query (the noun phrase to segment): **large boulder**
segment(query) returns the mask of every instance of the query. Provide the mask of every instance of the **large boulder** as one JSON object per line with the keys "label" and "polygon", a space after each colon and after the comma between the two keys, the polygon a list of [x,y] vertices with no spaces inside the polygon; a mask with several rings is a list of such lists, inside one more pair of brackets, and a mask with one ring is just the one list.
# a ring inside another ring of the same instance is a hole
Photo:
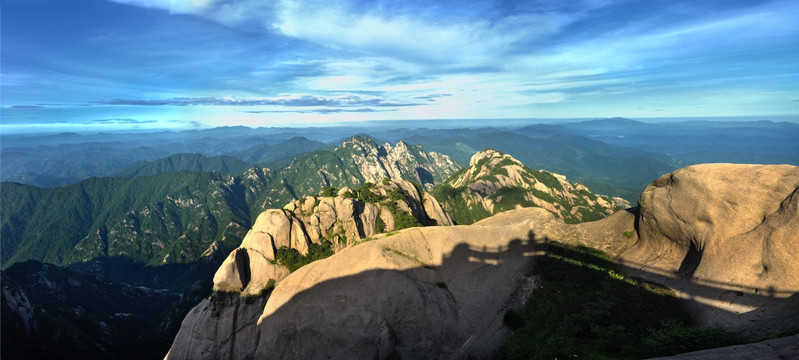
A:
{"label": "large boulder", "polygon": [[799,260],[799,166],[778,165],[703,164],[684,168],[658,178],[642,194],[639,199],[638,242],[626,249],[619,256],[630,272],[670,286],[686,299],[701,325],[719,327],[754,338],[768,330],[795,326],[799,319]]}
{"label": "large boulder", "polygon": [[[329,258],[312,263],[294,272],[276,285],[256,323],[233,336],[214,335],[236,353],[223,352],[209,343],[209,331],[195,329],[202,320],[186,320],[169,354],[168,359],[191,359],[220,357],[247,358],[386,358],[395,357],[416,358],[489,357],[494,355],[510,331],[503,323],[503,316],[508,310],[520,307],[534,287],[531,273],[534,255],[545,240],[532,234],[530,230],[536,220],[555,221],[551,214],[541,209],[525,209],[518,212],[514,222],[499,216],[496,223],[487,220],[477,225],[403,229],[396,235],[346,248]],[[202,317],[220,331],[232,324],[210,318],[207,302],[188,316]]]}
{"label": "large boulder", "polygon": [[271,261],[258,252],[252,251],[245,247],[241,247],[234,250],[217,270],[213,279],[214,287],[214,291],[230,293],[240,293],[245,296],[255,296],[260,294],[265,289],[289,275],[288,269],[282,265],[276,264]]}
{"label": "large boulder", "polygon": [[706,164],[684,168],[663,176],[653,182],[641,195],[639,201],[640,214],[639,231],[641,247],[650,254],[646,257],[639,257],[645,263],[701,281],[723,282],[754,289],[795,292],[799,290],[799,272],[795,271],[797,261],[789,261],[799,258],[799,235],[797,219],[797,190],[799,186],[799,168],[791,166],[740,165],[736,164]]}

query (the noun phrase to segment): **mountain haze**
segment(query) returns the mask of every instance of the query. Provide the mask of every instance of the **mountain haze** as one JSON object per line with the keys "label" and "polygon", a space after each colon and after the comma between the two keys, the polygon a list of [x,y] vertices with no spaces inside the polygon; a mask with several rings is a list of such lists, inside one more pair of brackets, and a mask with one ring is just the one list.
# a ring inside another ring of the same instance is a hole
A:
{"label": "mountain haze", "polygon": [[230,174],[237,174],[242,172],[251,166],[243,161],[233,157],[223,155],[211,157],[206,157],[200,154],[194,154],[182,153],[169,156],[170,157],[148,162],[144,161],[135,163],[127,166],[110,175],[127,177],[148,176],[169,172],[186,171],[197,172],[220,172]]}
{"label": "mountain haze", "polygon": [[325,148],[327,145],[321,142],[309,140],[308,138],[298,136],[281,142],[276,144],[262,144],[254,146],[248,149],[232,153],[231,155],[240,159],[250,164],[257,165],[271,166],[275,161]]}

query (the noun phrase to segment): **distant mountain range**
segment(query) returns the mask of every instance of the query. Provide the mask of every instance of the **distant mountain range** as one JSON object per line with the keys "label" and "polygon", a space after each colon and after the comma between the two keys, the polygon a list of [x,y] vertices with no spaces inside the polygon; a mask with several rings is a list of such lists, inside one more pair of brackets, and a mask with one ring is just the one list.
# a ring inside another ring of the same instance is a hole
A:
{"label": "distant mountain range", "polygon": [[231,174],[241,173],[251,166],[247,163],[234,157],[225,155],[215,156],[210,158],[199,154],[176,154],[165,158],[149,162],[145,161],[141,161],[127,166],[111,174],[110,176],[120,176],[127,177],[148,176],[171,172],[187,171],[194,172],[219,172]]}
{"label": "distant mountain range", "polygon": [[[621,118],[541,124],[517,119],[512,121],[491,120],[462,123],[449,121],[373,122],[347,126],[306,128],[260,128],[232,127],[176,132],[91,134],[3,135],[1,142],[0,179],[41,187],[52,187],[72,184],[90,177],[109,176],[136,162],[162,162],[164,158],[177,154],[198,154],[211,158],[223,155],[234,157],[248,164],[279,169],[289,164],[297,155],[323,149],[330,150],[354,134],[369,134],[380,143],[404,141],[448,156],[461,166],[466,166],[471,156],[485,148],[493,148],[510,155],[532,168],[555,172],[586,185],[594,191],[634,201],[646,185],[660,174],[688,165],[704,162],[787,164],[799,165],[799,152],[793,140],[799,136],[799,124],[767,121],[690,121],[650,123]],[[175,171],[188,170],[227,171],[218,159],[173,167]],[[172,166],[138,164],[149,168],[146,173],[172,171]],[[229,173],[236,173],[228,163]]]}

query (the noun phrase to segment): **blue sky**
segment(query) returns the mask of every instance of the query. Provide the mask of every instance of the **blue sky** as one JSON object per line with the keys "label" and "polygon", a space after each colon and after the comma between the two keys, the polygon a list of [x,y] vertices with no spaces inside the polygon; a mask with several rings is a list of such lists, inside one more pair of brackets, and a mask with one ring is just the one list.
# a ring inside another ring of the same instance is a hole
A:
{"label": "blue sky", "polygon": [[799,5],[797,1],[629,1],[601,0],[549,1],[279,0],[4,0],[0,9],[1,130],[6,132],[53,128],[78,130],[152,128],[186,128],[231,125],[270,126],[369,120],[497,118],[600,118],[618,116],[636,118],[799,115]]}

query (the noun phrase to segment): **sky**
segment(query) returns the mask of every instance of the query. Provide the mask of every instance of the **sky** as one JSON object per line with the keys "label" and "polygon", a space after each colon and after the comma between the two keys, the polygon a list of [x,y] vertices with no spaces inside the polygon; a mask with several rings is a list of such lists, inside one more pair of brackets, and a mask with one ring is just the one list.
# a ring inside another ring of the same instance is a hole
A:
{"label": "sky", "polygon": [[529,1],[307,0],[3,0],[0,4],[0,132],[166,128],[182,129],[222,126],[298,126],[370,120],[433,119],[576,118],[762,117],[781,116],[799,120],[799,1],[695,1],[557,0]]}

